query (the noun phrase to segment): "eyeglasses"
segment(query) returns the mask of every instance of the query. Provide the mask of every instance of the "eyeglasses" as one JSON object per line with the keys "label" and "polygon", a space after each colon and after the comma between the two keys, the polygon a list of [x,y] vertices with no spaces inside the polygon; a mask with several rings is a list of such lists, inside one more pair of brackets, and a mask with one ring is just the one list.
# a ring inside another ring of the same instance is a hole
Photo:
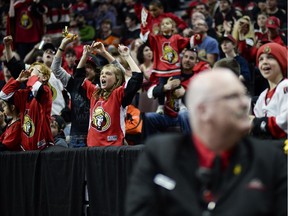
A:
{"label": "eyeglasses", "polygon": [[220,96],[217,96],[212,98],[212,97],[206,101],[217,101],[224,100],[228,101],[245,100],[251,100],[251,96],[249,94],[245,93],[233,93],[229,94]]}
{"label": "eyeglasses", "polygon": [[48,50],[45,50],[45,54],[46,53],[54,55],[55,53],[56,52],[50,49],[46,49]]}

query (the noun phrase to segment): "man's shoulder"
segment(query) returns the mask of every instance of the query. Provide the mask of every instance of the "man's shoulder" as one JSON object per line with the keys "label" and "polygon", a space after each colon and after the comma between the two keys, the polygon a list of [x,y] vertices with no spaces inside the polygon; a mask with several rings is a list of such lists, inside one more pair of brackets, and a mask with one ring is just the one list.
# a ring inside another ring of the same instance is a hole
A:
{"label": "man's shoulder", "polygon": [[252,137],[248,137],[243,140],[247,147],[247,145],[251,147],[251,150],[255,153],[253,154],[258,154],[261,158],[262,156],[265,157],[275,155],[283,155],[284,157],[284,149],[283,151],[284,144],[284,140],[278,139],[280,140],[265,139],[261,139]]}
{"label": "man's shoulder", "polygon": [[183,147],[188,145],[187,144],[192,142],[191,140],[191,136],[178,133],[166,133],[168,134],[163,134],[155,135],[148,139],[146,143],[147,149],[153,152],[166,152],[166,153],[170,152],[174,152],[178,149],[181,148],[185,148]]}
{"label": "man's shoulder", "polygon": [[206,37],[207,44],[209,42],[210,43],[214,43],[218,44],[218,41],[214,38],[208,35]]}

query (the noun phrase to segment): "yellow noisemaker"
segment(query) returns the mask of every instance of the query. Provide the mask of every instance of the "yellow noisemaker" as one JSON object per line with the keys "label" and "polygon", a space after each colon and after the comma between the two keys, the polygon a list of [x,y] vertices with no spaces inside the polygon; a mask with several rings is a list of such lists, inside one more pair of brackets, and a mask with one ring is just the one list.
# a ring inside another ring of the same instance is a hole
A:
{"label": "yellow noisemaker", "polygon": [[78,36],[79,35],[75,35],[71,33],[69,33],[68,28],[68,26],[65,26],[65,28],[63,32],[62,33],[63,37],[69,38],[74,37],[71,39],[75,40]]}

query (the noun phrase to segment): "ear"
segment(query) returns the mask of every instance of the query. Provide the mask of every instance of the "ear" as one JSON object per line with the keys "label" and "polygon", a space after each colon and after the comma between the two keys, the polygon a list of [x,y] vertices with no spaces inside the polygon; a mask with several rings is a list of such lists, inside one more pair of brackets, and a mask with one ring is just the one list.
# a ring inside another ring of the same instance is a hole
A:
{"label": "ear", "polygon": [[15,109],[15,105],[11,105],[11,111],[14,111]]}
{"label": "ear", "polygon": [[210,119],[209,108],[205,103],[200,103],[197,107],[196,109],[199,117],[200,118],[202,122],[206,122]]}

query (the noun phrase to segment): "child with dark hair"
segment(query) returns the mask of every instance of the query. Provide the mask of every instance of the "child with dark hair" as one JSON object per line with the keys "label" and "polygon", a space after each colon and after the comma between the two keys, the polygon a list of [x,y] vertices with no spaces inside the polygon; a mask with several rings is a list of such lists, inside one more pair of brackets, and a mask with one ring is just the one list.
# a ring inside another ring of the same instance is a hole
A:
{"label": "child with dark hair", "polygon": [[55,145],[62,146],[67,148],[68,146],[64,132],[64,131],[66,124],[63,118],[59,115],[52,115],[50,124],[51,130],[54,140]]}
{"label": "child with dark hair", "polygon": [[6,128],[4,132],[0,137],[0,151],[10,150],[11,151],[22,151],[21,146],[21,124],[19,111],[16,107],[16,106],[7,101],[2,100],[2,107],[4,115],[5,115],[10,119],[8,120]]}
{"label": "child with dark hair", "polygon": [[76,62],[77,58],[76,51],[71,47],[67,47],[67,49],[65,49],[64,60],[65,60],[63,64],[63,68],[71,75],[73,75],[76,65],[75,60]]}

